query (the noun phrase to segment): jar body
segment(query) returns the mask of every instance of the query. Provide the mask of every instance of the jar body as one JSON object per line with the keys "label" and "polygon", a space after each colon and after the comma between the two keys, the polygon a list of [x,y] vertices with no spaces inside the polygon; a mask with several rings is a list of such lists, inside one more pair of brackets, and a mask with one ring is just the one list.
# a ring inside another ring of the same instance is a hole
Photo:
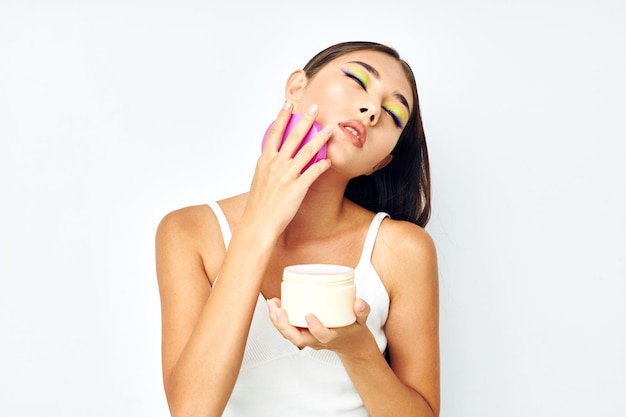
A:
{"label": "jar body", "polygon": [[305,264],[286,267],[283,272],[283,280],[281,284],[281,305],[286,311],[291,325],[298,327],[308,327],[304,315],[312,313],[328,328],[347,326],[355,322],[356,318],[354,311],[354,302],[356,295],[356,289],[354,281],[354,270],[347,266],[323,264]]}

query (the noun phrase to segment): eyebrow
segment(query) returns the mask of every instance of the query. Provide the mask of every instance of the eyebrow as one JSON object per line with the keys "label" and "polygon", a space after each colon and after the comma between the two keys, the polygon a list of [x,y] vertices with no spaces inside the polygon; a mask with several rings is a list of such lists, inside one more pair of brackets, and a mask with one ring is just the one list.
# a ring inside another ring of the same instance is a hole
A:
{"label": "eyebrow", "polygon": [[[380,73],[373,67],[365,62],[361,61],[349,61],[349,63],[354,63],[360,65],[377,79],[380,80]],[[410,113],[410,108],[407,100],[401,93],[395,93],[392,95],[402,103]]]}

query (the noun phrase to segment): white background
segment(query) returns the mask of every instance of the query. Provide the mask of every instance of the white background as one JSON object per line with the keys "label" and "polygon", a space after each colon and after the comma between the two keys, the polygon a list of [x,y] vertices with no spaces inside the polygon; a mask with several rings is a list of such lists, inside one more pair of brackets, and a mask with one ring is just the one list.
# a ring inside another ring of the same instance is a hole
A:
{"label": "white background", "polygon": [[160,312],[154,269],[153,237],[158,221],[170,210],[246,191],[264,131],[282,103],[285,78],[320,49],[343,40],[374,40],[395,46],[415,70],[431,158],[433,182],[433,216],[428,228],[438,247],[440,267],[442,367],[442,416],[626,416],[626,203],[625,180],[626,12],[620,1],[325,1],[309,2],[111,1],[103,2],[2,0],[0,7],[0,414],[10,416],[168,416],[160,375]]}

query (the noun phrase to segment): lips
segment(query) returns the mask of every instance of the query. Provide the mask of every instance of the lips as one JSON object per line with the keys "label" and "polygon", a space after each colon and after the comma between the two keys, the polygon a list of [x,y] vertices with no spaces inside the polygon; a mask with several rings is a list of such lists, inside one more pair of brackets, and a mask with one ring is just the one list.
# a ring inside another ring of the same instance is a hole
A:
{"label": "lips", "polygon": [[364,125],[360,122],[356,120],[350,120],[348,121],[339,123],[339,126],[344,134],[353,145],[362,148],[366,141],[367,131]]}

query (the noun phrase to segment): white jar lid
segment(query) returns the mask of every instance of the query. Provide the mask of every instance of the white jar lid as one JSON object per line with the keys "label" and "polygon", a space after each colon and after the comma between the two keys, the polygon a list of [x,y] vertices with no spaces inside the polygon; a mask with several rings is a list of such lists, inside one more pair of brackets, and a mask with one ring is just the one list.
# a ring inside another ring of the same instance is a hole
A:
{"label": "white jar lid", "polygon": [[300,264],[285,267],[283,273],[283,278],[292,281],[322,282],[326,282],[330,283],[354,278],[354,269],[351,267],[341,265],[325,264]]}

